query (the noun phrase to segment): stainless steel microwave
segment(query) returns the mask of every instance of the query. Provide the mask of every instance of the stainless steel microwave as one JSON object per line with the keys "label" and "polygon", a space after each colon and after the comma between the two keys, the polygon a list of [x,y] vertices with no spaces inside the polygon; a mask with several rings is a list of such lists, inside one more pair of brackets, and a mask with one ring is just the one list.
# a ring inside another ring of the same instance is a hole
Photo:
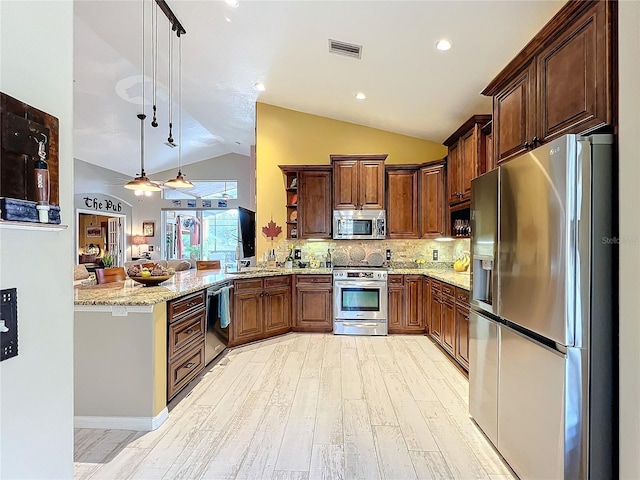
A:
{"label": "stainless steel microwave", "polygon": [[366,240],[385,239],[386,235],[386,214],[385,210],[334,210],[333,215],[333,239],[357,239]]}

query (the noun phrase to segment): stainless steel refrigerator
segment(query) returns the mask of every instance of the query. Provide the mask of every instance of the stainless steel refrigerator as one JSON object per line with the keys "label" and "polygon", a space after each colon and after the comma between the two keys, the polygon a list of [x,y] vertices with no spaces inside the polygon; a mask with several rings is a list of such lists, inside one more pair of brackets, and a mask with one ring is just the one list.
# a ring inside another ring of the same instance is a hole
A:
{"label": "stainless steel refrigerator", "polygon": [[473,181],[471,202],[472,260],[469,379],[470,383],[469,404],[470,414],[521,479],[588,479],[613,478],[617,454],[614,439],[617,406],[616,349],[617,341],[615,289],[617,256],[615,175],[611,135],[576,136],[567,135],[512,160]]}

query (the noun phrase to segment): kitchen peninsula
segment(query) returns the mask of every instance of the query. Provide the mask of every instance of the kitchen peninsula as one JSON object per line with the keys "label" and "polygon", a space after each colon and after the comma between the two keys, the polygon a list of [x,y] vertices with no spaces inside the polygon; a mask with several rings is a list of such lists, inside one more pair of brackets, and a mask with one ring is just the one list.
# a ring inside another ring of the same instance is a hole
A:
{"label": "kitchen peninsula", "polygon": [[[143,287],[132,280],[92,286],[76,286],[74,291],[75,401],[75,425],[80,428],[115,428],[141,430],[155,430],[168,418],[167,402],[205,368],[203,336],[206,325],[206,290],[234,282],[236,286],[264,281],[264,290],[248,289],[234,293],[238,298],[231,302],[230,345],[237,345],[296,329],[298,303],[295,292],[299,280],[329,279],[330,269],[261,269],[226,274],[218,270],[190,270],[176,273],[172,278],[158,286]],[[469,274],[440,268],[390,269],[389,274],[401,278],[408,276],[426,279],[425,290],[434,282],[469,291]],[[268,326],[256,325],[261,335],[243,338],[238,334],[247,324],[246,316],[252,316],[259,322],[283,322],[269,333]],[[261,305],[269,291],[269,281],[286,293],[279,301],[274,294],[272,302],[279,305],[272,308],[242,310],[243,305]],[[284,312],[285,321],[273,318],[278,311]],[[305,330],[301,321],[299,331],[319,331],[312,328]],[[331,288],[330,279],[325,287]]]}

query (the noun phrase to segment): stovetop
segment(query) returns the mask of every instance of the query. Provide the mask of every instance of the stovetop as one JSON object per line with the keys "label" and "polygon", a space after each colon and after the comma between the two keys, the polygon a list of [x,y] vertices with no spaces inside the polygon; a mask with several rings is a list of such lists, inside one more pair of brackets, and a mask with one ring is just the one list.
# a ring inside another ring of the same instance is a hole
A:
{"label": "stovetop", "polygon": [[356,280],[360,279],[367,280],[386,280],[388,276],[388,269],[384,267],[351,266],[346,266],[344,267],[335,267],[333,271],[333,278],[336,279],[347,280],[351,279]]}

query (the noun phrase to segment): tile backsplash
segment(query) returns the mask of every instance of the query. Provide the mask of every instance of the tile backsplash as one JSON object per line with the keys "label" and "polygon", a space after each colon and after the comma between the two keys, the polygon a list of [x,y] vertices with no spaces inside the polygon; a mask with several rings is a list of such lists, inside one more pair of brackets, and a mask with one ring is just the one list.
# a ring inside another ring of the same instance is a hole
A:
{"label": "tile backsplash", "polygon": [[283,261],[287,256],[290,244],[302,250],[302,261],[308,261],[314,257],[323,262],[329,249],[335,261],[344,258],[348,261],[353,258],[359,259],[364,249],[365,259],[373,253],[379,253],[385,258],[386,249],[390,249],[392,253],[391,260],[392,265],[409,267],[415,265],[418,258],[424,259],[427,264],[433,263],[433,251],[438,250],[438,259],[435,263],[450,264],[470,250],[470,239],[457,239],[450,242],[441,242],[433,240],[373,240],[369,241],[351,240],[335,240],[317,241],[295,240],[284,240],[273,244],[278,262]]}

